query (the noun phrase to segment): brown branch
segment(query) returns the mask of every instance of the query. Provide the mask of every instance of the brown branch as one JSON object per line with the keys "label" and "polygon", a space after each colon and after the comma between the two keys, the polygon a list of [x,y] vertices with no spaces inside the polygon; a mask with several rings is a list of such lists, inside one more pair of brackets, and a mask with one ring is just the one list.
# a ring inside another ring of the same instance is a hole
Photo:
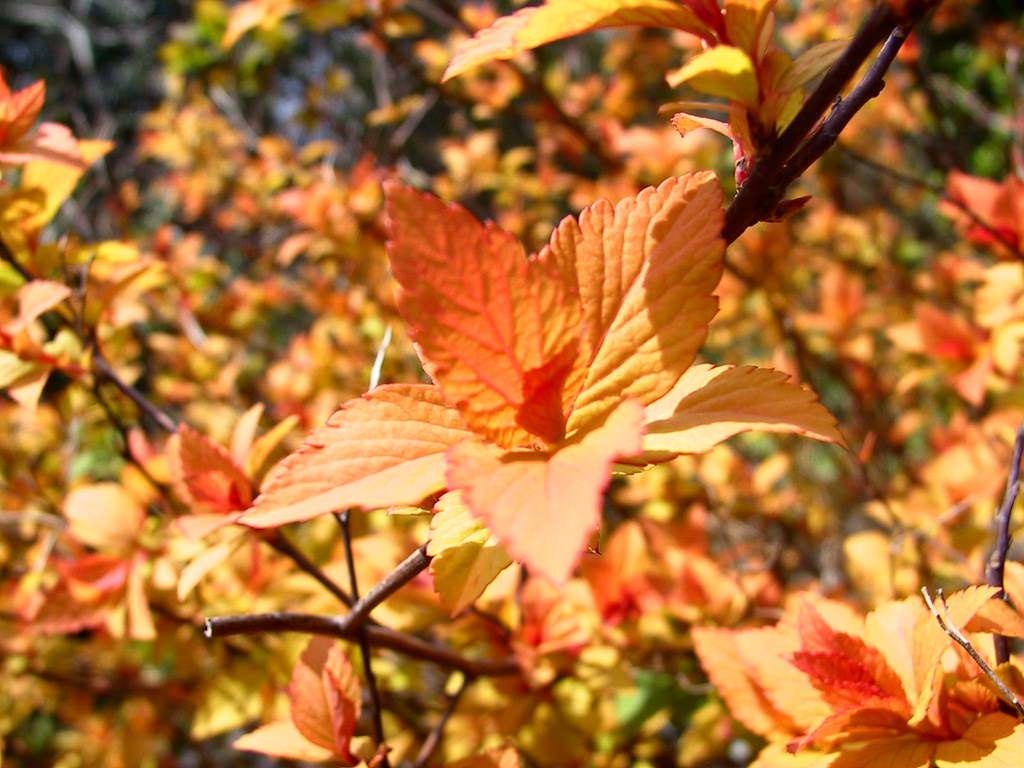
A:
{"label": "brown branch", "polygon": [[[987,563],[985,576],[988,584],[998,589],[999,595],[1003,600],[1007,599],[1004,587],[1004,579],[1005,565],[1011,543],[1010,527],[1012,512],[1020,490],[1020,468],[1024,446],[1024,424],[1018,431],[1015,442],[1004,497],[995,517],[994,524],[996,531],[996,543]],[[1001,664],[1009,661],[1009,648],[1008,639],[1001,635],[994,635],[996,664]]]}
{"label": "brown branch", "polygon": [[1011,705],[1012,705],[1019,719],[1024,720],[1024,705],[1002,680],[994,670],[973,646],[971,642],[951,620],[948,615],[946,603],[941,589],[937,590],[938,606],[932,599],[927,587],[922,587],[921,592],[928,607],[945,633],[965,651]]}
{"label": "brown branch", "polygon": [[448,702],[438,721],[432,728],[422,745],[413,763],[413,768],[425,768],[440,744],[445,726],[455,711],[459,701],[466,690],[474,679],[466,676],[457,690],[448,697]]}
{"label": "brown branch", "polygon": [[[727,209],[723,234],[727,243],[733,242],[750,226],[771,216],[782,199],[789,184],[833,143],[838,133],[861,107],[881,89],[884,76],[909,31],[939,0],[920,0],[901,18],[888,2],[877,5],[840,57],[830,68],[781,135],[771,143],[766,153],[757,160],[748,178]],[[882,41],[887,41],[878,59],[852,93],[834,108],[831,114],[805,144],[805,140],[872,52]]]}
{"label": "brown branch", "polygon": [[426,553],[427,545],[423,544],[411,554],[352,606],[350,612],[343,618],[354,625],[364,623],[373,609],[426,569],[432,559]]}
{"label": "brown branch", "polygon": [[[380,765],[384,768],[390,768],[383,728],[381,699],[377,682],[372,666],[372,653],[365,626],[360,620],[357,631],[357,637],[360,648],[363,668],[370,700],[370,717],[374,735],[380,755]],[[349,578],[351,594],[357,600],[356,607],[360,604],[358,584],[354,561],[349,522],[349,510],[345,511],[335,516],[341,528]],[[366,617],[371,609],[364,609],[363,616]],[[353,611],[348,618],[357,619]]]}
{"label": "brown branch", "polygon": [[110,382],[127,397],[146,415],[164,431],[170,433],[175,432],[178,425],[175,419],[154,404],[136,388],[122,379],[102,354],[97,349],[93,354],[93,367],[95,375]]}
{"label": "brown branch", "polygon": [[[356,628],[346,625],[343,618],[290,612],[271,613],[207,618],[205,622],[204,635],[209,638],[219,638],[241,635],[288,631],[330,636],[345,640],[355,640]],[[450,669],[460,671],[471,677],[504,676],[516,675],[520,671],[517,662],[511,658],[493,660],[465,658],[451,650],[413,636],[380,626],[367,625],[365,629],[369,640],[375,647],[388,649]]]}
{"label": "brown branch", "polygon": [[276,551],[292,560],[300,569],[312,577],[347,607],[353,607],[354,599],[342,588],[329,577],[285,536],[281,530],[273,530],[266,534],[263,540]]}

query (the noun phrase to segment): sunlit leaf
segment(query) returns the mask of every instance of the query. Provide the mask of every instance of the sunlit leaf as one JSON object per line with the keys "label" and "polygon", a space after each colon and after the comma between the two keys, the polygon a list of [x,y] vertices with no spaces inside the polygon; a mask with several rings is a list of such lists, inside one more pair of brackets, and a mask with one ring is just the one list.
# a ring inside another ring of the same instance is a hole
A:
{"label": "sunlit leaf", "polygon": [[371,509],[414,504],[445,487],[445,451],[451,446],[471,437],[456,410],[447,405],[439,389],[425,385],[384,385],[345,405],[328,420],[327,424],[307,437],[302,447],[274,467],[267,476],[253,508],[241,520],[252,527],[272,527],[311,518],[350,507]]}
{"label": "sunlit leaf", "polygon": [[571,439],[551,452],[505,452],[495,446],[467,441],[450,450],[449,486],[462,491],[469,508],[487,524],[511,555],[559,584],[567,579],[600,521],[601,493],[608,483],[611,466],[616,458],[638,452],[642,427],[642,407],[634,401],[626,401],[608,416],[604,423]]}

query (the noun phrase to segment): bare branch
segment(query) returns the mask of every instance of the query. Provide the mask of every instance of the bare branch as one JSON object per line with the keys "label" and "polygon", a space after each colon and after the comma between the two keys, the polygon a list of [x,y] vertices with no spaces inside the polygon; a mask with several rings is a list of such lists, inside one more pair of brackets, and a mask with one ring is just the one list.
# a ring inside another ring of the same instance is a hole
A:
{"label": "bare branch", "polygon": [[[1004,580],[1005,566],[1011,541],[1010,528],[1012,512],[1020,490],[1020,468],[1024,446],[1024,424],[1018,430],[1015,442],[1006,486],[1003,499],[994,519],[994,524],[996,531],[996,543],[987,563],[985,576],[988,584],[998,589],[1000,597],[1005,600]],[[1001,635],[994,635],[996,664],[1001,664],[1009,661],[1009,648],[1008,639]]]}
{"label": "bare branch", "polygon": [[[361,620],[358,622],[357,637],[360,648],[364,673],[370,700],[370,717],[376,742],[380,753],[382,768],[390,768],[383,729],[381,699],[377,682],[372,666],[372,653],[365,626]],[[351,594],[357,601],[356,606],[360,604],[358,584],[354,561],[349,522],[349,511],[346,510],[336,516],[341,529],[349,577]],[[348,618],[355,620],[359,618],[353,611]],[[364,619],[372,608],[368,608],[363,611]]]}
{"label": "bare branch", "polygon": [[276,529],[264,536],[264,541],[276,551],[292,560],[300,569],[312,577],[347,607],[353,607],[354,599],[343,589],[325,574],[321,568],[314,563],[286,537],[282,531]]}
{"label": "bare branch", "polygon": [[[888,2],[878,4],[840,57],[827,72],[795,117],[762,157],[758,158],[748,178],[727,209],[723,234],[727,243],[734,242],[749,226],[771,216],[784,195],[788,185],[828,148],[856,112],[881,89],[885,73],[910,30],[940,0],[922,0],[913,6],[905,17],[900,17]],[[834,109],[829,117],[805,144],[805,140],[875,48],[883,41],[887,41],[878,59],[853,92]]]}
{"label": "bare branch", "polygon": [[413,768],[425,768],[440,744],[445,726],[455,711],[462,696],[473,680],[471,677],[465,677],[457,690],[448,697],[448,702],[438,721],[432,728],[422,745],[413,763]]}
{"label": "bare branch", "polygon": [[[207,618],[205,622],[204,635],[210,639],[241,635],[288,631],[331,636],[346,640],[355,640],[356,629],[345,624],[343,618],[290,612],[271,613]],[[368,625],[366,631],[368,639],[375,647],[388,649],[475,677],[517,675],[520,670],[515,659],[467,659],[450,650],[419,638],[380,626]]]}

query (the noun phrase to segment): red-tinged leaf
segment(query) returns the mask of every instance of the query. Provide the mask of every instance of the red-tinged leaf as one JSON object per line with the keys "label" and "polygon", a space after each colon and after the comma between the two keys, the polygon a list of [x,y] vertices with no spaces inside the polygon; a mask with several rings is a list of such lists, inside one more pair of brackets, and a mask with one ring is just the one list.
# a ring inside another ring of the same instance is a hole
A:
{"label": "red-tinged leaf", "polygon": [[578,222],[569,217],[562,221],[540,256],[560,263],[562,273],[574,274],[583,311],[581,347],[566,388],[566,399],[572,409],[568,424],[569,432],[601,421],[624,400],[632,398],[646,405],[665,395],[692,363],[718,305],[713,292],[721,276],[724,245],[720,235],[723,218],[720,187],[713,173],[699,173],[667,180],[656,188],[648,188],[614,206],[603,200],[582,211]]}
{"label": "red-tinged leaf", "polygon": [[3,330],[11,335],[15,335],[25,330],[42,314],[58,305],[71,295],[71,291],[64,284],[45,280],[34,280],[22,286],[17,293],[19,311],[17,316],[3,326]]}
{"label": "red-tinged leaf", "polygon": [[753,430],[796,434],[845,445],[834,418],[820,403],[815,393],[791,382],[785,373],[748,366],[743,367],[698,365],[689,369],[667,395],[646,408],[647,425],[644,441],[644,451],[672,453],[700,453],[739,433]]}
{"label": "red-tinged leaf", "polygon": [[639,451],[642,430],[642,407],[634,401],[627,401],[609,415],[604,423],[571,439],[550,452],[505,452],[494,446],[476,442],[465,442],[449,450],[449,487],[462,491],[467,504],[475,515],[482,519],[512,556],[557,583],[562,583],[569,577],[591,535],[599,525],[602,493],[608,483],[611,466],[615,459]]}
{"label": "red-tinged leaf", "polygon": [[197,511],[224,513],[243,510],[249,505],[252,499],[251,485],[243,470],[235,462],[227,450],[183,423],[168,444],[169,468],[176,493],[186,503],[198,507]]}
{"label": "red-tinged leaf", "polygon": [[517,238],[494,225],[480,223],[468,211],[394,182],[386,185],[389,226],[388,253],[392,270],[399,284],[398,305],[426,369],[473,430],[506,447],[531,446],[538,438],[550,444],[564,435],[563,385],[578,351],[579,300],[549,257],[528,258]]}
{"label": "red-tinged leaf", "polygon": [[68,521],[70,533],[81,543],[105,553],[122,554],[131,549],[141,531],[145,518],[145,511],[141,504],[118,483],[101,483],[77,487],[66,497],[63,507],[64,514]]}
{"label": "red-tinged leaf", "polygon": [[664,27],[681,29],[698,35],[709,36],[710,31],[689,6],[693,3],[671,0],[546,0],[543,5],[525,8],[511,15],[499,19],[459,47],[445,71],[443,79],[447,80],[489,61],[510,59],[521,53],[553,41],[604,28],[630,26]]}
{"label": "red-tinged leaf", "polygon": [[18,142],[33,126],[44,103],[46,90],[45,83],[40,80],[16,92],[11,92],[4,81],[0,95],[0,150],[11,146]]}
{"label": "red-tinged leaf", "polygon": [[584,558],[580,566],[581,575],[590,586],[595,603],[606,624],[615,625],[627,619],[635,619],[660,606],[665,601],[654,589],[648,577],[651,566],[649,554],[650,546],[638,521],[630,520],[620,525],[604,544],[599,554]]}
{"label": "red-tinged leaf", "polygon": [[350,751],[349,745],[358,720],[360,705],[359,684],[351,665],[341,646],[333,638],[315,637],[309,641],[294,669],[288,689],[292,720],[300,733],[312,743],[328,750],[345,765],[353,765],[358,762]]}
{"label": "red-tinged leaf", "polygon": [[36,130],[12,145],[0,149],[0,163],[21,164],[40,161],[71,166],[77,169],[84,169],[88,163],[83,156],[80,144],[68,127],[55,123],[41,123]]}
{"label": "red-tinged leaf", "polygon": [[341,407],[324,426],[307,437],[300,449],[277,464],[268,474],[253,508],[242,517],[242,523],[255,527],[274,527],[353,507],[371,509],[416,504],[445,487],[445,450],[472,437],[455,409],[447,405],[439,389],[429,385],[385,385]]}
{"label": "red-tinged leaf", "polygon": [[881,652],[858,637],[834,630],[810,603],[805,603],[800,610],[797,629],[802,641],[801,649],[792,655],[792,663],[809,677],[830,704],[838,710],[866,707],[890,709],[902,715],[904,723],[910,712],[900,677],[889,666]]}
{"label": "red-tinged leaf", "polygon": [[31,631],[46,635],[71,634],[82,630],[102,627],[115,604],[110,599],[83,601],[78,599],[67,589],[59,588],[45,597],[45,601],[36,612],[25,618]]}
{"label": "red-tinged leaf", "polygon": [[313,762],[323,762],[332,758],[332,752],[316,745],[305,738],[291,720],[272,722],[238,738],[232,745],[235,749],[260,753],[285,759]]}
{"label": "red-tinged leaf", "polygon": [[119,593],[126,587],[131,565],[130,560],[120,556],[104,554],[96,554],[81,557],[69,562],[59,563],[58,569],[63,583],[72,597],[80,602],[95,602],[106,598],[115,593]]}

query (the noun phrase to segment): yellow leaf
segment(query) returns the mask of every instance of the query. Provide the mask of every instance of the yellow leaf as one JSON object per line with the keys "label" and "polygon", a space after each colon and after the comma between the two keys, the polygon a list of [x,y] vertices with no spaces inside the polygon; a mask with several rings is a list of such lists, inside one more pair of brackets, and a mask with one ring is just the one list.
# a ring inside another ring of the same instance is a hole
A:
{"label": "yellow leaf", "polygon": [[430,522],[430,539],[427,552],[432,558],[430,569],[434,579],[434,588],[440,597],[443,605],[454,615],[473,604],[490,584],[512,561],[493,535],[472,515],[458,491],[444,494],[435,506],[436,512]]}
{"label": "yellow leaf", "polygon": [[447,80],[489,61],[510,59],[521,53],[553,41],[604,28],[628,26],[664,27],[680,29],[699,35],[710,35],[709,30],[688,7],[674,0],[547,0],[543,5],[524,8],[513,14],[499,19],[459,47],[445,71],[443,79]]}
{"label": "yellow leaf", "polygon": [[446,404],[439,388],[427,385],[386,385],[344,405],[324,426],[308,436],[299,450],[282,460],[269,472],[253,508],[240,521],[254,527],[271,527],[308,519],[350,507],[370,509],[414,504],[445,487],[445,451],[451,446],[470,437],[456,410]]}
{"label": "yellow leaf", "polygon": [[670,393],[647,408],[647,429],[644,439],[644,450],[652,452],[700,453],[741,432],[755,430],[799,434],[823,441],[845,444],[833,417],[817,400],[815,393],[788,381],[788,375],[777,371],[752,367],[712,366],[704,364],[691,367]]}
{"label": "yellow leaf", "polygon": [[796,58],[782,76],[778,85],[779,91],[793,91],[801,87],[825,72],[839,57],[846,48],[848,40],[834,40],[818,44],[805,51]]}
{"label": "yellow leaf", "polygon": [[853,587],[870,599],[870,603],[875,605],[892,598],[893,584],[892,553],[892,541],[883,532],[870,530],[855,533],[847,537],[843,543],[843,551],[846,570]]}
{"label": "yellow leaf", "polygon": [[23,167],[19,181],[20,190],[40,190],[46,199],[42,208],[31,217],[21,222],[22,226],[31,230],[39,230],[49,222],[72,192],[83,175],[88,165],[101,158],[113,148],[113,143],[106,141],[93,140],[77,142],[84,164],[80,167],[59,162],[37,161],[28,163]]}
{"label": "yellow leaf", "polygon": [[291,414],[258,438],[254,442],[246,457],[244,467],[249,477],[258,478],[260,472],[267,460],[281,442],[295,427],[299,420],[297,415]]}
{"label": "yellow leaf", "polygon": [[183,601],[203,578],[213,569],[230,557],[246,540],[241,536],[201,550],[199,554],[182,569],[177,586],[177,599]]}
{"label": "yellow leaf", "polygon": [[757,57],[759,44],[766,20],[776,4],[776,0],[725,0],[724,8],[726,32],[729,42],[745,51],[752,57]]}
{"label": "yellow leaf", "polygon": [[939,743],[934,757],[936,768],[995,768],[1008,768],[1024,765],[1024,726],[1017,719],[1002,713],[992,713],[983,716],[974,721],[959,740]]}
{"label": "yellow leaf", "polygon": [[701,93],[737,101],[752,109],[758,106],[759,85],[753,63],[747,53],[737,47],[720,45],[706,50],[696,56],[679,69],[668,74],[667,79],[670,85],[675,87],[685,83]]}

